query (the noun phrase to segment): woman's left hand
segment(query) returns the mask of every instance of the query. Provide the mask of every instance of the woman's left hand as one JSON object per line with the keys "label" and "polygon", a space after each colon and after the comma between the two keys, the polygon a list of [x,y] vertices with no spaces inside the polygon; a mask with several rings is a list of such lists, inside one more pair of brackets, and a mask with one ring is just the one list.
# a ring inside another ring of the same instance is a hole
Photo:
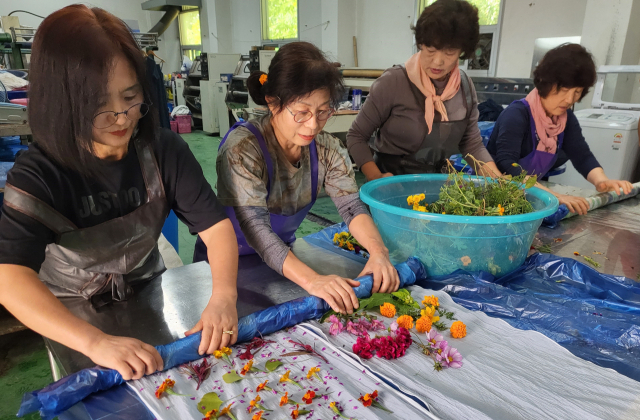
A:
{"label": "woman's left hand", "polygon": [[604,192],[613,191],[620,195],[620,189],[622,189],[624,194],[629,194],[633,187],[631,183],[627,181],[619,180],[607,180],[597,184],[596,188],[598,192]]}
{"label": "woman's left hand", "polygon": [[[206,354],[211,354],[220,348],[232,345],[237,341],[238,329],[238,319],[236,305],[236,300],[230,297],[220,296],[213,296],[202,313],[201,318],[195,326],[184,334],[186,337],[202,330],[202,335],[200,345],[198,351],[200,355]],[[224,331],[233,331],[233,334],[224,333]]]}
{"label": "woman's left hand", "polygon": [[369,274],[373,275],[373,282],[372,293],[390,293],[399,289],[399,277],[395,268],[391,263],[388,256],[382,252],[371,253],[367,263],[358,277]]}

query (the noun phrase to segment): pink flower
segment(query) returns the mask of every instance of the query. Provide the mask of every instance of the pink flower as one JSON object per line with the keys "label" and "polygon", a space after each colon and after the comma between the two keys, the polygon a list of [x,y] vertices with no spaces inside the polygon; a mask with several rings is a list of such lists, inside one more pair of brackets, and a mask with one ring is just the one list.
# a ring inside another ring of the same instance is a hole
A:
{"label": "pink flower", "polygon": [[443,336],[439,334],[436,328],[431,328],[431,330],[425,334],[428,342],[428,346],[429,346],[433,349],[437,348],[438,347],[438,343],[443,341]]}
{"label": "pink flower", "polygon": [[361,318],[358,320],[358,324],[363,328],[366,330],[370,330],[372,328],[372,324],[365,318]]}
{"label": "pink flower", "polygon": [[359,323],[355,323],[349,320],[348,322],[347,320],[346,331],[350,333],[357,336],[368,336],[367,330]]}
{"label": "pink flower", "polygon": [[373,355],[373,349],[372,342],[367,334],[366,338],[365,336],[358,337],[357,342],[353,346],[353,352],[362,358],[366,359],[370,359]]}
{"label": "pink flower", "polygon": [[370,330],[372,331],[383,330],[385,329],[385,326],[383,322],[378,320],[372,320],[371,322],[371,326]]}
{"label": "pink flower", "polygon": [[404,356],[407,350],[412,343],[412,340],[409,331],[399,326],[396,331],[395,337],[389,336],[376,338],[372,342],[376,350],[376,356],[389,360]]}
{"label": "pink flower", "polygon": [[398,325],[397,322],[394,321],[394,322],[390,324],[390,328],[389,326],[390,331],[394,332],[398,329]]}
{"label": "pink flower", "polygon": [[449,367],[454,368],[458,368],[462,367],[462,357],[455,347],[453,348],[449,346],[445,346],[447,347],[441,353],[436,355],[436,359],[440,362],[443,368]]}
{"label": "pink flower", "polygon": [[331,323],[331,325],[329,331],[330,335],[336,335],[343,331],[344,330],[344,326],[340,320],[340,319],[335,316],[336,315],[332,315],[328,318]]}

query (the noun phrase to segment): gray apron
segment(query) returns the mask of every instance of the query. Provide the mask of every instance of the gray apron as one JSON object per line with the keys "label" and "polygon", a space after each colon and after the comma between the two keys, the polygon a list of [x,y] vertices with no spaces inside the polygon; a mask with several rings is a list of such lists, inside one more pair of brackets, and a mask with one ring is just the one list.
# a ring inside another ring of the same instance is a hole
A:
{"label": "gray apron", "polygon": [[140,163],[147,193],[147,202],[128,214],[88,228],[79,229],[70,221],[47,204],[26,192],[7,183],[5,191],[4,204],[42,223],[57,234],[55,242],[48,245],[45,252],[45,259],[38,274],[40,278],[57,297],[74,297],[79,295],[91,300],[95,307],[113,300],[122,301],[130,297],[134,291],[130,285],[155,278],[166,270],[157,245],[158,239],[169,210],[159,169],[150,146],[142,146],[137,138],[134,143]]}
{"label": "gray apron", "polygon": [[[431,133],[427,133],[419,147],[412,154],[404,155],[394,155],[378,152],[374,152],[374,160],[381,172],[389,172],[395,175],[440,172],[447,172],[446,160],[452,155],[460,153],[459,145],[467,129],[472,109],[472,103],[471,90],[468,77],[464,72],[460,70],[464,105],[467,111],[464,119],[456,121],[439,121],[440,114],[436,111]],[[410,85],[416,100],[424,107],[425,98],[418,88],[409,80]],[[403,66],[404,74],[408,76]]]}

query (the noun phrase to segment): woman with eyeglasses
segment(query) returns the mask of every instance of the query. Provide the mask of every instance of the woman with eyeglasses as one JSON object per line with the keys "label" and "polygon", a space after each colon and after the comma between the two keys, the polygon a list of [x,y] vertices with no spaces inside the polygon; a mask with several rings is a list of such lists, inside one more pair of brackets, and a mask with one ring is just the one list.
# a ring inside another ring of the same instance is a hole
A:
{"label": "woman with eyeglasses", "polygon": [[[269,114],[232,127],[221,143],[217,160],[218,196],[234,225],[240,254],[258,253],[270,267],[302,287],[310,294],[323,298],[335,311],[351,313],[359,304],[352,288],[359,282],[333,275],[320,275],[303,263],[290,251],[289,246],[295,239],[295,232],[313,205],[322,187],[332,199],[353,236],[370,252],[370,259],[361,274],[372,273],[374,278],[374,292],[389,292],[397,290],[399,283],[397,273],[389,260],[388,252],[366,208],[360,199],[350,158],[338,139],[322,130],[341,95],[343,87],[341,76],[337,68],[327,60],[318,48],[308,42],[295,42],[283,46],[276,54],[270,64],[269,73],[253,72],[247,82],[250,95],[257,104],[268,106]],[[205,260],[208,254],[206,244],[200,237],[196,243],[194,262]]]}
{"label": "woman with eyeglasses", "polygon": [[118,370],[125,380],[139,378],[162,368],[163,362],[155,348],[136,339],[109,335],[72,314],[57,297],[85,297],[96,307],[132,297],[133,286],[160,276],[166,269],[156,244],[169,211],[173,210],[192,232],[197,232],[212,251],[208,254],[213,278],[212,296],[197,325],[186,334],[203,330],[199,351],[209,353],[234,342],[237,334],[236,284],[238,252],[233,228],[185,141],[171,131],[159,129],[156,110],[149,100],[149,90],[142,53],[125,23],[102,9],[73,5],[56,11],[43,21],[34,40],[30,73],[30,122],[35,142],[17,161],[8,176],[0,225],[0,303],[29,328],[84,354],[97,364]]}

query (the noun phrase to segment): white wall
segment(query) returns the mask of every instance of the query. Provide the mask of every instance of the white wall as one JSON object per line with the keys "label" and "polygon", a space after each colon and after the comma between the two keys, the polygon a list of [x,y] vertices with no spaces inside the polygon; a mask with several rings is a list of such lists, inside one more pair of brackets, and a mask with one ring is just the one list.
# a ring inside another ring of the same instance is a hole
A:
{"label": "white wall", "polygon": [[414,53],[414,37],[409,25],[415,22],[416,6],[415,0],[357,0],[357,10],[356,14],[357,26],[357,42],[359,67],[366,68],[378,68],[385,69],[395,64],[402,64]]}
{"label": "white wall", "polygon": [[[141,4],[145,0],[95,0],[82,2],[90,7],[100,7],[122,19],[133,20],[138,20],[141,32],[147,32],[163,16],[163,12],[147,11],[142,10]],[[70,0],[1,0],[0,5],[0,15],[6,15],[15,10],[25,10],[45,17],[51,13],[66,6],[81,2]],[[163,72],[180,71],[180,54],[177,19],[160,38],[158,55],[167,61],[163,67]],[[43,20],[39,18],[25,13],[16,13],[12,16],[18,16],[22,25],[37,27]]]}
{"label": "white wall", "polygon": [[353,36],[357,36],[357,0],[339,0],[338,9],[339,18],[338,27],[338,51],[337,60],[345,66],[350,67],[354,66]]}
{"label": "white wall", "polygon": [[322,2],[317,0],[298,0],[299,14],[299,40],[309,42],[321,48],[322,44],[322,35],[327,25],[323,24],[322,15]]}
{"label": "white wall", "polygon": [[[539,38],[573,36],[581,36],[583,31],[583,24],[587,2],[586,0],[504,0],[504,4],[496,76],[501,77],[530,78],[535,39]],[[612,0],[604,0],[608,3]]]}
{"label": "white wall", "polygon": [[231,0],[231,7],[232,31],[232,53],[248,54],[252,46],[261,45],[261,27],[260,4],[260,0]]}

